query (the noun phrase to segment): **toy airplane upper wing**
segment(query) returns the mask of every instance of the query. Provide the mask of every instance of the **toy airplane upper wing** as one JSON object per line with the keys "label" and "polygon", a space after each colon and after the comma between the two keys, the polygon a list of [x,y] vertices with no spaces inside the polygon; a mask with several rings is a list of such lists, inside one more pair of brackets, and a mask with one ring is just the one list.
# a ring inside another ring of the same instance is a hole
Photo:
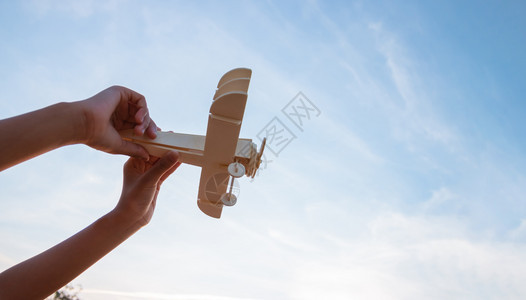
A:
{"label": "toy airplane upper wing", "polygon": [[231,206],[235,204],[237,199],[233,192],[234,178],[238,178],[244,175],[254,177],[261,161],[261,157],[265,143],[264,139],[258,154],[255,144],[249,139],[239,139],[239,135],[247,99],[247,93],[251,75],[251,69],[239,68],[227,72],[219,81],[209,113],[206,136],[185,134],[169,132],[158,132],[156,139],[150,139],[133,135],[133,130],[126,130],[121,132],[122,138],[142,145],[151,155],[161,157],[169,150],[177,150],[180,154],[180,161],[186,163],[202,167],[197,203],[199,208],[207,215],[217,218],[221,216],[223,205]]}

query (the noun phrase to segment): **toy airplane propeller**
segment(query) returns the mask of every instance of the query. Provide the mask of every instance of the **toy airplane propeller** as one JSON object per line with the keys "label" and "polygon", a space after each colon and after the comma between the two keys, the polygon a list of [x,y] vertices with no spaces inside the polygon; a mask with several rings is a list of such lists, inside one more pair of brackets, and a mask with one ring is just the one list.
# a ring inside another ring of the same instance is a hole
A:
{"label": "toy airplane propeller", "polygon": [[237,198],[233,193],[234,179],[246,175],[253,178],[261,162],[262,155],[265,145],[265,138],[262,142],[259,152],[251,139],[238,139],[247,99],[247,92],[251,76],[251,70],[246,68],[238,68],[230,71],[223,75],[218,84],[210,110],[206,136],[167,132],[159,132],[154,140],[134,135],[132,130],[121,131],[121,136],[125,140],[140,144],[153,156],[162,157],[167,151],[176,150],[180,153],[180,162],[202,167],[197,201],[198,207],[206,214],[212,217],[220,218],[223,206],[232,206],[237,202]]}

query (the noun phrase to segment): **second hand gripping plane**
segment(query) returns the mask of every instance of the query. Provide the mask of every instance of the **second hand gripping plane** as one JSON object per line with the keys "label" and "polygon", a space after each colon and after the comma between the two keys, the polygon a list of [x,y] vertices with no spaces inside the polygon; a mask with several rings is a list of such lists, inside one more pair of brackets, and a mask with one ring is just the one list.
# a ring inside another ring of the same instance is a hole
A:
{"label": "second hand gripping plane", "polygon": [[179,161],[202,168],[199,186],[197,203],[200,210],[211,217],[220,218],[223,205],[230,206],[236,204],[237,198],[233,191],[235,178],[239,178],[245,175],[253,178],[260,165],[266,140],[263,139],[259,152],[251,139],[239,139],[239,135],[247,99],[247,93],[252,71],[246,68],[236,68],[223,75],[219,81],[209,113],[208,124],[206,136],[161,131],[157,133],[157,138],[151,139],[134,135],[132,130],[127,130],[120,132],[123,139],[142,145],[151,155],[161,157],[169,150],[176,150],[180,153]]}

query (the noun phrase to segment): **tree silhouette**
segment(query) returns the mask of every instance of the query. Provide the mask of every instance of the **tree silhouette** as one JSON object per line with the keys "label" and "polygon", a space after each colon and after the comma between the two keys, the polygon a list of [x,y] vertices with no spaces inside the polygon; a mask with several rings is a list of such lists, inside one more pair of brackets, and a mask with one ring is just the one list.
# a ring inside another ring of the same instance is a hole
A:
{"label": "tree silhouette", "polygon": [[46,299],[47,300],[81,300],[79,299],[78,294],[82,289],[80,285],[76,287],[75,286],[69,284],[64,287],[58,291],[57,291],[51,296]]}

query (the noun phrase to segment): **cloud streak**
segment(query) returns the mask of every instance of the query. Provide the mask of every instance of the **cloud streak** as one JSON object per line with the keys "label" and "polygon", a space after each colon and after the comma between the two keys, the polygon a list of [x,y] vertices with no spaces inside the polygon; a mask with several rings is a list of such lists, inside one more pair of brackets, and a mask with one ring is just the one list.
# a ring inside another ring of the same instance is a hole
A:
{"label": "cloud streak", "polygon": [[90,299],[107,299],[107,297],[112,297],[112,299],[150,299],[183,300],[253,300],[258,298],[247,298],[231,297],[215,295],[184,294],[167,294],[163,293],[141,292],[130,292],[109,290],[89,289],[83,289],[82,293],[89,295]]}

